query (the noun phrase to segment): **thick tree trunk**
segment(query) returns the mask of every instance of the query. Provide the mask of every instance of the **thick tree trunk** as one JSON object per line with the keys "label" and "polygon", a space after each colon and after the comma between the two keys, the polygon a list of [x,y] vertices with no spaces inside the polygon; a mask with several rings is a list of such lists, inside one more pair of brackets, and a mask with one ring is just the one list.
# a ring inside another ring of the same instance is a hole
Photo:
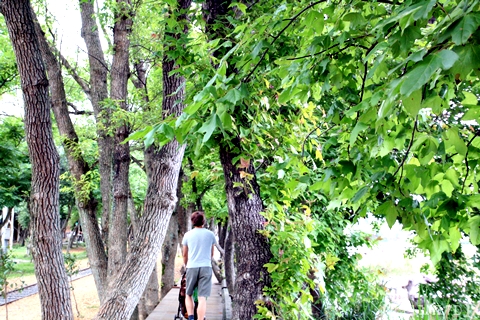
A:
{"label": "thick tree trunk", "polygon": [[[259,187],[256,181],[254,168],[251,163],[246,167],[239,165],[239,159],[241,155],[241,146],[239,138],[234,138],[229,142],[220,143],[220,158],[224,171],[227,202],[232,229],[236,245],[236,276],[233,297],[233,302],[232,320],[239,320],[252,319],[257,312],[255,302],[263,296],[263,288],[271,283],[269,274],[264,266],[272,258],[267,239],[257,231],[263,229],[265,220],[261,213],[263,209],[263,205],[260,195]],[[242,170],[249,174],[251,178],[242,178]]]}
{"label": "thick tree trunk", "polygon": [[60,133],[67,158],[69,166],[69,170],[74,180],[76,203],[79,211],[79,215],[90,264],[96,285],[100,301],[104,298],[107,277],[107,259],[96,216],[97,210],[97,203],[91,191],[86,197],[85,195],[83,182],[85,177],[91,170],[79,151],[79,140],[69,114],[61,69],[60,65],[48,44],[42,30],[37,22],[35,25],[37,35],[49,78],[50,88],[52,99],[52,106],[57,125]]}
{"label": "thick tree trunk", "polygon": [[[108,132],[110,129],[112,109],[101,104],[108,96],[107,78],[108,72],[108,67],[106,63],[101,45],[99,34],[99,28],[95,20],[94,1],[79,0],[79,4],[81,13],[82,27],[81,35],[84,39],[87,48],[90,70],[90,90],[87,95],[90,97],[94,112],[97,124],[99,155],[100,187],[102,198],[102,236],[106,243],[108,236],[109,220],[112,204],[111,193],[112,195],[112,165],[114,138]],[[98,290],[104,291],[104,287]]]}
{"label": "thick tree trunk", "polygon": [[62,252],[62,239],[60,231],[59,214],[59,176],[60,172],[59,157],[54,144],[50,115],[50,103],[48,89],[48,83],[35,30],[32,10],[28,0],[5,0],[0,2],[0,10],[4,16],[13,45],[21,80],[21,84],[25,103],[25,122],[26,136],[32,167],[32,176],[30,209],[33,240],[33,256],[35,264],[35,271],[41,303],[42,319],[73,319],[68,280],[65,270]]}
{"label": "thick tree trunk", "polygon": [[[143,214],[140,220],[139,232],[128,255],[126,262],[109,288],[107,299],[101,306],[95,319],[114,319],[118,320],[129,319],[145,289],[146,285],[156,263],[168,226],[169,220],[177,202],[176,191],[179,173],[186,145],[180,145],[177,140],[172,140],[160,149],[154,145],[150,146],[145,153],[145,159],[148,181],[148,186]],[[163,62],[163,96],[162,107],[165,118],[171,115],[179,117],[184,107],[184,87],[185,79],[178,74],[170,74],[176,68],[175,61],[170,60],[165,54]],[[191,6],[191,0],[179,0],[177,11],[183,12]],[[185,16],[181,15],[176,20],[185,20]]]}
{"label": "thick tree trunk", "polygon": [[[114,147],[113,162],[113,208],[110,222],[108,244],[108,281],[110,282],[117,274],[125,262],[127,251],[127,240],[128,232],[127,213],[129,193],[130,192],[129,183],[130,148],[128,143],[121,144],[129,136],[130,131],[127,123],[121,123],[116,130]],[[127,86],[129,75],[129,52],[130,42],[129,37],[133,23],[132,19],[131,2],[127,0],[117,1],[119,8],[116,12],[114,19],[115,23],[113,31],[114,39],[114,53],[111,71],[111,100],[118,104],[119,109],[127,111]]]}
{"label": "thick tree trunk", "polygon": [[[140,299],[135,312],[136,312],[139,320],[143,320],[147,318],[150,313],[152,312],[159,302],[159,285],[158,281],[157,268],[156,264],[151,274],[145,289]],[[130,196],[129,201],[129,208],[132,225],[133,233],[133,239],[130,239],[130,247],[135,240],[135,239],[139,229],[139,214],[134,210],[133,200]],[[133,320],[133,315],[131,319]]]}
{"label": "thick tree trunk", "polygon": [[[233,303],[232,320],[243,320],[252,319],[257,312],[255,302],[263,296],[263,288],[271,282],[269,274],[264,266],[272,257],[267,240],[258,231],[263,229],[265,220],[261,213],[264,209],[255,175],[255,170],[251,162],[245,168],[239,162],[242,150],[240,139],[234,136],[224,138],[220,143],[220,158],[224,172],[229,217],[235,242],[236,274],[233,296]],[[206,0],[202,5],[204,19],[206,23],[206,33],[210,39],[225,38],[228,31],[224,28],[217,28],[216,25],[228,25],[227,19],[232,1],[228,0]],[[216,56],[222,55],[221,51],[217,50]],[[243,178],[242,171],[249,174]]]}

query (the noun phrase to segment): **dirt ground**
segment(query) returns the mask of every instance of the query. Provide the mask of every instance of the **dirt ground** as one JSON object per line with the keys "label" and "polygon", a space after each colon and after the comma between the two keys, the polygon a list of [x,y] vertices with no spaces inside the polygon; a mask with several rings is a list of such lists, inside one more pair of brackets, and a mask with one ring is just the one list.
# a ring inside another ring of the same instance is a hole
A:
{"label": "dirt ground", "polygon": [[[75,320],[84,319],[92,319],[98,311],[99,305],[99,300],[97,296],[95,284],[92,275],[73,281],[73,289],[71,296],[72,306]],[[0,306],[0,319],[17,320],[41,320],[41,310],[39,296],[40,295],[36,294],[14,302],[7,305],[7,309],[5,306]],[[25,283],[25,285],[32,284],[36,282],[35,276],[29,276],[22,279]],[[176,278],[177,280],[180,276],[179,270],[181,266],[181,260],[177,256],[176,269]],[[88,261],[84,260],[80,266],[80,269],[88,268]],[[158,276],[161,277],[160,271]],[[161,270],[161,268],[157,268],[157,270]],[[7,316],[7,310],[8,312],[8,319]]]}

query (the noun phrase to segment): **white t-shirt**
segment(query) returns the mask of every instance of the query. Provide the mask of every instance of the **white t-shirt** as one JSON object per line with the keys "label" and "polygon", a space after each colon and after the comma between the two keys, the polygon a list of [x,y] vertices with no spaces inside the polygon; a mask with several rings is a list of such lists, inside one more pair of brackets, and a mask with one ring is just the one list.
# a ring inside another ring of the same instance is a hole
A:
{"label": "white t-shirt", "polygon": [[207,229],[203,228],[194,228],[186,233],[181,244],[188,247],[188,255],[187,268],[211,267],[211,262],[212,246],[216,244],[216,239],[214,233]]}

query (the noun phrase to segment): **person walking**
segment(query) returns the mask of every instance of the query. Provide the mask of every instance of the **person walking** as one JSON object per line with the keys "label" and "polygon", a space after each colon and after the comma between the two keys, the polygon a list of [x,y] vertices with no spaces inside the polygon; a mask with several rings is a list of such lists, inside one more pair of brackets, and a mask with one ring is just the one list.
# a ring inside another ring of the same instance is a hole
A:
{"label": "person walking", "polygon": [[203,227],[205,223],[205,216],[203,211],[197,211],[192,213],[191,218],[193,229],[185,233],[182,243],[183,247],[183,258],[186,269],[186,300],[185,302],[188,314],[188,320],[194,320],[194,302],[192,296],[195,288],[197,288],[198,298],[198,304],[197,311],[198,319],[205,320],[206,308],[206,300],[210,295],[211,291],[212,271],[211,260],[213,256],[216,239],[214,233]]}
{"label": "person walking", "polygon": [[10,222],[7,222],[6,226],[5,224],[1,231],[2,245],[2,251],[5,255],[7,253],[10,239],[11,235]]}

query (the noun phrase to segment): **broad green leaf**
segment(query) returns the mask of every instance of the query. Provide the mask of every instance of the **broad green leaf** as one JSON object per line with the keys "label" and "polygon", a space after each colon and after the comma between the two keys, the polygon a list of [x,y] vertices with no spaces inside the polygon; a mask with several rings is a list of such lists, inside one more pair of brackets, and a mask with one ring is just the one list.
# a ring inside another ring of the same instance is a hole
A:
{"label": "broad green leaf", "polygon": [[147,126],[142,130],[140,130],[132,133],[121,143],[123,144],[129,141],[134,140],[139,140],[145,137],[152,129],[152,127],[151,126]]}
{"label": "broad green leaf", "polygon": [[160,125],[155,125],[148,133],[145,137],[145,139],[144,144],[147,148],[153,144],[155,137],[156,131],[159,129]]}
{"label": "broad green leaf", "polygon": [[218,115],[220,122],[221,125],[224,130],[231,130],[233,126],[232,119],[231,115],[229,114],[228,110],[224,110],[221,114],[218,114]]}
{"label": "broad green leaf", "polygon": [[210,139],[210,138],[217,126],[217,117],[216,113],[212,113],[208,120],[207,120],[199,130],[199,132],[204,132],[205,134],[203,139],[203,143],[204,143]]}
{"label": "broad green leaf", "polygon": [[351,201],[353,202],[351,203],[355,203],[364,197],[364,196],[370,189],[371,188],[366,186],[362,188],[356,192]]}
{"label": "broad green leaf", "polygon": [[480,243],[480,216],[478,215],[469,219],[468,223],[469,223],[470,230],[469,234],[470,240],[473,245],[479,245]]}
{"label": "broad green leaf", "polygon": [[360,132],[361,132],[367,128],[368,128],[368,125],[364,124],[365,123],[358,122],[354,128],[350,136],[350,146],[353,146]]}
{"label": "broad green leaf", "polygon": [[427,58],[417,65],[409,72],[408,72],[402,85],[401,84],[400,93],[405,96],[409,96],[415,91],[422,88],[421,87],[429,81],[433,74],[440,68],[445,69],[449,69],[455,62],[458,58],[458,55],[452,51],[448,50],[442,50],[440,53],[425,57]]}
{"label": "broad green leaf", "polygon": [[225,96],[224,99],[221,100],[226,101],[234,105],[239,101],[241,100],[242,96],[239,90],[235,88],[229,90]]}
{"label": "broad green leaf", "polygon": [[461,80],[466,80],[467,77],[471,72],[480,68],[480,45],[476,44],[466,44],[466,45],[453,48],[453,51],[459,56],[463,58],[458,59],[449,71],[455,76]]}
{"label": "broad green leaf", "polygon": [[463,115],[462,120],[466,121],[471,120],[476,120],[480,119],[480,106],[470,106],[467,112]]}
{"label": "broad green leaf", "polygon": [[478,100],[476,95],[470,92],[464,91],[463,92],[465,99],[461,101],[462,105],[476,105],[478,104]]}
{"label": "broad green leaf", "polygon": [[413,118],[417,116],[418,113],[422,106],[422,90],[417,90],[407,97],[402,99],[402,102],[404,106],[407,111]]}
{"label": "broad green leaf", "polygon": [[452,31],[452,38],[453,42],[457,45],[461,45],[465,44],[472,34],[472,33],[476,31],[480,23],[478,12],[474,14],[470,14],[465,16],[456,23]]}
{"label": "broad green leaf", "polygon": [[395,223],[398,216],[398,212],[396,207],[394,203],[390,200],[377,207],[376,214],[383,215],[385,216],[389,227],[392,228]]}
{"label": "broad green leaf", "polygon": [[454,226],[456,227],[451,227],[449,231],[450,241],[452,251],[454,251],[454,252],[458,249],[460,240],[462,236],[458,228],[458,227]]}
{"label": "broad green leaf", "polygon": [[444,138],[445,146],[445,150],[448,151],[450,147],[454,147],[456,151],[457,152],[461,155],[464,156],[466,155],[467,149],[465,142],[463,141],[459,135],[458,130],[458,129],[454,127],[450,128],[443,134]]}
{"label": "broad green leaf", "polygon": [[320,180],[320,181],[315,182],[314,184],[309,186],[309,190],[311,191],[315,191],[321,189],[322,187],[325,183],[326,182],[324,182]]}

